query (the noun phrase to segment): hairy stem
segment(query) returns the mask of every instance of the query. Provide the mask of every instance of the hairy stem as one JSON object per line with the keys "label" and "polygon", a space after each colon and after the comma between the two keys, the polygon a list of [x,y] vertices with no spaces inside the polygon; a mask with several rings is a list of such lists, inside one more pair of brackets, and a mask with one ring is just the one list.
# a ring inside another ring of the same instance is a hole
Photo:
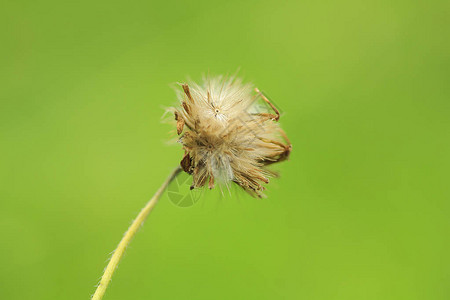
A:
{"label": "hairy stem", "polygon": [[114,252],[106,268],[105,269],[100,282],[93,296],[92,295],[92,300],[98,300],[102,299],[104,295],[113,274],[127,247],[128,246],[138,230],[143,224],[146,219],[163,193],[165,189],[181,170],[178,166],[170,175],[154,195],[140,212],[137,217],[125,233],[123,237]]}

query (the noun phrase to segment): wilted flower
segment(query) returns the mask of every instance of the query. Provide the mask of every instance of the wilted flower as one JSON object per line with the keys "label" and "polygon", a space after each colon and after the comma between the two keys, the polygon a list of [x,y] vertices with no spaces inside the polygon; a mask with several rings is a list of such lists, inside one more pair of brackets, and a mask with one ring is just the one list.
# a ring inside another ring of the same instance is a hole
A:
{"label": "wilted flower", "polygon": [[257,197],[262,197],[264,188],[261,184],[269,182],[269,178],[276,175],[273,171],[266,169],[267,165],[286,160],[289,156],[292,147],[286,135],[277,122],[280,116],[279,111],[257,88],[253,89],[252,84],[243,84],[241,80],[234,78],[225,78],[219,77],[205,79],[201,85],[193,83],[183,85],[177,96],[181,103],[180,107],[171,109],[175,115],[177,134],[181,136],[179,141],[183,146],[185,153],[181,163],[182,170],[193,176],[193,182],[191,189],[204,186],[207,182],[210,189],[214,187],[215,180],[226,185],[230,182],[235,182],[251,195]]}
{"label": "wilted flower", "polygon": [[[175,114],[177,134],[181,135],[179,142],[183,144],[185,153],[180,166],[174,169],[167,179],[143,208],[124,235],[113,254],[92,297],[92,300],[101,300],[117,267],[128,245],[148,216],[167,187],[182,169],[193,176],[193,183],[190,189],[202,187],[208,182],[209,188],[213,188],[216,180],[228,186],[228,182],[235,182],[251,195],[257,197],[262,197],[264,188],[261,184],[269,182],[269,177],[277,174],[267,169],[267,165],[288,159],[292,147],[287,137],[278,124],[280,114],[276,107],[257,89],[253,90],[251,84],[242,84],[239,79],[218,77],[212,79],[205,79],[202,85],[192,84],[182,84],[182,89],[179,93],[180,107],[168,109]],[[258,106],[258,103],[266,103],[264,107]]]}

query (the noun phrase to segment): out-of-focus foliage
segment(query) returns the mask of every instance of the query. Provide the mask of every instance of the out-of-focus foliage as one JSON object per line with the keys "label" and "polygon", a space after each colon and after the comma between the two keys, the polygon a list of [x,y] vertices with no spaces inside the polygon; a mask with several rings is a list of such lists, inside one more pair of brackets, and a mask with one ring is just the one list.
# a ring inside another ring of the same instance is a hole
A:
{"label": "out-of-focus foliage", "polygon": [[188,75],[198,80],[202,73],[221,74],[241,70],[239,74],[262,89],[282,111],[281,123],[294,144],[290,161],[276,166],[282,176],[269,184],[266,199],[253,199],[237,189],[222,196],[220,191],[206,191],[194,207],[178,208],[165,195],[129,248],[104,299],[449,299],[450,242],[449,142],[450,121],[448,5],[445,1],[187,1],[81,1],[5,1],[0,12],[0,143],[0,299],[88,299],[112,251],[132,219],[183,156],[179,146],[166,145],[174,136],[169,126],[159,123],[165,107],[177,102],[170,84],[185,80]]}

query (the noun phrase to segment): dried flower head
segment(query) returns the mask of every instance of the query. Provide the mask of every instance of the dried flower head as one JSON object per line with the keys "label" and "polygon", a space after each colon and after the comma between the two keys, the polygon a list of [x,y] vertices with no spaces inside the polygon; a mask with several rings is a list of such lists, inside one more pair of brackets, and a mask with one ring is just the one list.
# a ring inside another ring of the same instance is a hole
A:
{"label": "dried flower head", "polygon": [[177,133],[180,137],[179,141],[183,146],[185,153],[181,163],[182,170],[193,176],[193,182],[191,189],[204,186],[207,182],[210,189],[214,187],[215,181],[228,185],[229,181],[237,184],[254,197],[262,197],[264,188],[261,184],[267,184],[276,173],[267,169],[268,165],[285,160],[289,157],[292,147],[286,135],[278,123],[280,115],[278,110],[257,88],[253,88],[251,84],[243,84],[241,80],[233,77],[229,78],[218,77],[205,79],[201,85],[193,83],[187,84],[181,84],[182,90],[177,93],[181,104],[179,108],[170,108],[175,116]]}

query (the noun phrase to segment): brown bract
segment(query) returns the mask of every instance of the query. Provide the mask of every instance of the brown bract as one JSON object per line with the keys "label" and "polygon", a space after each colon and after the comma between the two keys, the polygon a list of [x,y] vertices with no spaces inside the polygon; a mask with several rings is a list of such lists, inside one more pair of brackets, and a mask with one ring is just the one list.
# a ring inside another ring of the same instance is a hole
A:
{"label": "brown bract", "polygon": [[175,115],[177,134],[181,136],[179,141],[183,146],[185,153],[181,162],[182,169],[193,177],[191,188],[200,188],[207,184],[209,188],[213,188],[216,181],[226,184],[233,181],[254,197],[263,197],[264,184],[269,183],[269,177],[275,176],[274,172],[267,169],[268,165],[288,159],[292,147],[286,135],[279,125],[280,114],[277,108],[257,89],[248,84],[243,84],[240,79],[232,78],[215,77],[204,80],[201,85],[193,83],[181,85],[183,91],[178,94],[181,106],[171,109]]}

